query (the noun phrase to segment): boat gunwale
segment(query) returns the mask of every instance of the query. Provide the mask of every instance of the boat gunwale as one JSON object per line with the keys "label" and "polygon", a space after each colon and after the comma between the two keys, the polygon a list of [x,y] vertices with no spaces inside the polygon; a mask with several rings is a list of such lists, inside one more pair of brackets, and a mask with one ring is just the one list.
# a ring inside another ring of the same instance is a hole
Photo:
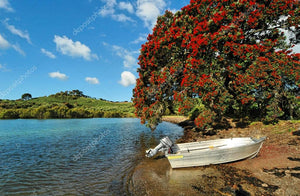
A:
{"label": "boat gunwale", "polygon": [[[175,153],[169,153],[165,155],[170,156],[176,156],[180,154],[187,154],[191,152],[192,151],[201,151],[206,152],[210,150],[212,151],[223,150],[234,149],[238,148],[245,147],[249,146],[250,147],[253,145],[262,144],[266,138],[267,137],[263,137],[256,139],[257,138],[247,137],[238,137],[236,138],[229,138],[210,140],[204,141],[205,142],[221,140],[225,140],[242,139],[249,139],[253,141],[253,142],[242,145],[230,146],[227,148],[220,148],[218,147],[222,147],[225,145],[219,146],[211,146],[204,147],[197,149],[187,149],[189,148],[184,149],[180,149],[180,147],[176,144],[174,144],[178,146],[177,152]],[[201,142],[192,142],[190,143],[197,144],[203,142],[203,141],[199,141]],[[187,144],[191,144],[189,143],[182,143],[178,145]],[[260,147],[259,146],[258,151],[260,150]]]}

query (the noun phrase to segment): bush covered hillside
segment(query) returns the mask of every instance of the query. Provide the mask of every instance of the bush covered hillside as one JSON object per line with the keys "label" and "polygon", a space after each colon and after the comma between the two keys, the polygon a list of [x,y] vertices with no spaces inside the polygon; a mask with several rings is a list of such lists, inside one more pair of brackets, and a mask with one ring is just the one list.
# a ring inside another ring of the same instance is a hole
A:
{"label": "bush covered hillside", "polygon": [[30,98],[30,96],[26,96],[19,100],[0,100],[0,119],[15,119],[19,118],[28,119],[33,118],[40,119],[63,118],[95,118],[128,117],[133,117],[134,109],[131,102],[113,102],[101,99],[97,99],[88,97],[78,90],[62,92],[53,95],[42,97],[34,98]]}

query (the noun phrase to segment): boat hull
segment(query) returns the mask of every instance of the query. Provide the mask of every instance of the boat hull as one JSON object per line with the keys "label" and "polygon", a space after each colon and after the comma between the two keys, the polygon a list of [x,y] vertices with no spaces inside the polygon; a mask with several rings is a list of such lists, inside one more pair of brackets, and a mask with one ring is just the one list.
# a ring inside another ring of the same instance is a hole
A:
{"label": "boat hull", "polygon": [[214,140],[199,142],[185,143],[179,144],[175,144],[173,148],[174,154],[167,154],[166,156],[172,168],[177,168],[199,166],[203,166],[213,164],[218,164],[231,162],[254,157],[257,155],[265,139],[265,137],[259,139],[245,138],[235,138]]}

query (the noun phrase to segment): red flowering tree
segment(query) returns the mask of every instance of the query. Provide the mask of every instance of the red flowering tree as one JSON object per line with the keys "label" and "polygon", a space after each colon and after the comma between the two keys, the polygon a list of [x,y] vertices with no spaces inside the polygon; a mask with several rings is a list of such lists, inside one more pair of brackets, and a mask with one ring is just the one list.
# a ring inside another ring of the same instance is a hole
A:
{"label": "red flowering tree", "polygon": [[[179,112],[186,112],[195,107],[196,100],[200,99],[205,108],[195,119],[195,124],[200,128],[205,128],[225,115],[233,115],[240,118],[253,117],[269,121],[283,117],[294,117],[299,115],[299,106],[297,102],[297,95],[299,99],[300,55],[287,50],[294,44],[299,43],[299,33],[300,9],[299,0],[191,0],[190,4],[183,8],[175,14],[167,11],[164,15],[159,17],[152,33],[148,37],[148,41],[142,46],[139,58],[139,77],[133,93],[133,100],[136,110],[136,115],[141,118],[141,123],[146,123],[153,128],[161,121],[161,117],[167,109],[172,110],[176,104]],[[289,41],[282,30],[289,31]]]}

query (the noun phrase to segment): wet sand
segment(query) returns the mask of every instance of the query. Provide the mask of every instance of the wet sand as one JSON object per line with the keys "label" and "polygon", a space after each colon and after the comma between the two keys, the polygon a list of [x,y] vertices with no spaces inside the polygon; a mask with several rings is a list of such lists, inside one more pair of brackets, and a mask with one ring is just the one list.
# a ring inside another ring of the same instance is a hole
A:
{"label": "wet sand", "polygon": [[161,155],[150,159],[144,159],[137,165],[132,174],[128,183],[128,187],[130,194],[135,195],[300,195],[300,122],[283,121],[276,125],[264,125],[260,123],[251,124],[245,128],[241,128],[235,127],[217,131],[215,135],[211,134],[211,136],[195,132],[190,123],[186,122],[182,123],[183,118],[179,118],[171,117],[171,119],[165,118],[164,120],[183,125],[185,128],[184,135],[180,140],[180,142],[198,141],[218,138],[239,137],[245,137],[249,136],[253,137],[268,136],[258,156],[253,159],[246,160],[225,164],[200,167],[173,169],[170,166],[168,160]]}

